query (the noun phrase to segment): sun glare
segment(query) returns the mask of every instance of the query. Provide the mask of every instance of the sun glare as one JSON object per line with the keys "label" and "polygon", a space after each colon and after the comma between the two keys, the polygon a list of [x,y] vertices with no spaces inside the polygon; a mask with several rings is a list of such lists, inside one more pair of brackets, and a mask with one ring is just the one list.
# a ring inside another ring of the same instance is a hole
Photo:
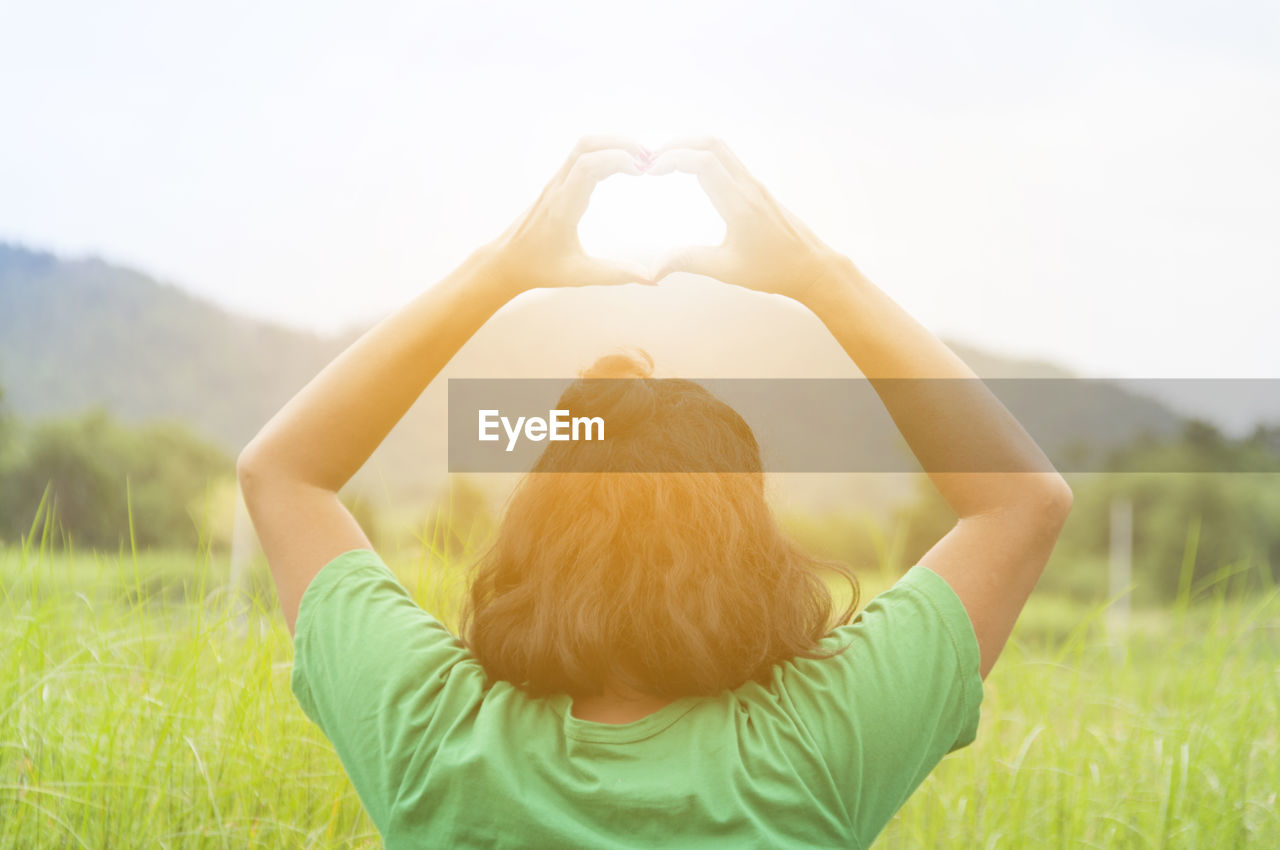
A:
{"label": "sun glare", "polygon": [[617,175],[602,181],[595,190],[589,207],[579,225],[579,236],[584,250],[591,255],[629,261],[651,268],[672,246],[720,244],[725,234],[725,225],[693,176],[684,174],[668,174],[660,177]]}

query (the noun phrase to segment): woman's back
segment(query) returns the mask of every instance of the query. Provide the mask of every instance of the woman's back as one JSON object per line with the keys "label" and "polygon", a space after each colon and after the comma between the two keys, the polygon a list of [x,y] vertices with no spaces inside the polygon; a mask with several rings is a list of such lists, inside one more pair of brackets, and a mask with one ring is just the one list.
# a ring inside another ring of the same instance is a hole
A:
{"label": "woman's back", "polygon": [[505,681],[489,684],[483,668],[456,638],[415,604],[374,551],[353,549],[326,565],[304,594],[298,619],[293,687],[303,707],[331,739],[368,811],[390,848],[421,846],[532,846],[635,847],[658,846],[866,846],[945,753],[973,741],[982,694],[978,643],[961,602],[941,578],[920,565],[869,604],[856,622],[834,630],[822,645],[849,649],[827,659],[800,658],[778,665],[768,685],[751,682],[713,697],[683,697],[632,723],[612,725],[575,718],[569,696],[531,697]]}

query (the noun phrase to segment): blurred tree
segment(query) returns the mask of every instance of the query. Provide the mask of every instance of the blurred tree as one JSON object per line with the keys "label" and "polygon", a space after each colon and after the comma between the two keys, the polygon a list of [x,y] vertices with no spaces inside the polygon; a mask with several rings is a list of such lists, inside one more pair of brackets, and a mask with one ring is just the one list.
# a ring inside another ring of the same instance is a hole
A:
{"label": "blurred tree", "polygon": [[17,424],[6,403],[4,387],[0,387],[0,545],[17,538],[12,532],[6,519],[12,516],[12,506],[8,503],[6,483],[11,476],[16,459]]}
{"label": "blurred tree", "polygon": [[1196,426],[1190,426],[1179,441],[1141,447],[1140,454],[1126,459],[1121,471],[1092,477],[1082,486],[1076,486],[1076,503],[1063,535],[1063,552],[1103,559],[1108,548],[1110,504],[1117,496],[1130,499],[1133,509],[1133,569],[1137,597],[1165,601],[1175,599],[1182,588],[1193,589],[1213,580],[1221,571],[1238,568],[1246,572],[1234,583],[1280,580],[1280,489],[1276,485],[1277,457]]}
{"label": "blurred tree", "polygon": [[108,461],[111,451],[105,445],[111,438],[106,412],[97,409],[80,420],[49,421],[36,426],[27,437],[18,461],[4,478],[5,539],[17,539],[28,531],[47,489],[50,510],[61,528],[79,544],[95,546],[114,544],[112,530],[123,528],[127,539],[127,513],[122,512],[123,496],[116,497]]}
{"label": "blurred tree", "polygon": [[[1231,580],[1237,584],[1280,581],[1280,494],[1276,473],[1280,472],[1280,426],[1258,427],[1247,439],[1232,439],[1208,423],[1191,420],[1171,439],[1144,434],[1110,455],[1108,473],[1069,476],[1076,502],[1040,586],[1094,601],[1106,599],[1111,504],[1118,496],[1130,499],[1133,509],[1133,572],[1136,598],[1152,601],[1173,601],[1184,586],[1192,590],[1207,585],[1225,570],[1240,568],[1244,574]],[[894,522],[905,525],[904,562],[911,565],[950,528],[956,519],[933,487],[923,477],[917,498],[897,512]]]}
{"label": "blurred tree", "polygon": [[11,457],[12,448],[14,439],[15,423],[6,403],[4,387],[0,385],[0,480],[2,480],[7,470]]}
{"label": "blurred tree", "polygon": [[[191,512],[189,506],[195,496],[203,494],[213,479],[232,470],[231,461],[221,449],[197,437],[182,424],[174,422],[157,422],[129,431],[118,429],[122,449],[116,470],[117,480],[128,475],[134,517],[135,533],[141,543],[166,543],[196,542],[200,516]],[[145,528],[139,528],[139,517],[144,520]]]}
{"label": "blurred tree", "polygon": [[1245,439],[1232,439],[1207,423],[1192,420],[1172,439],[1141,438],[1111,455],[1109,472],[1072,478],[1076,501],[1053,558],[1069,566],[1046,573],[1045,584],[1081,590],[1086,586],[1074,572],[1080,564],[1092,580],[1093,599],[1106,597],[1105,565],[1109,546],[1111,503],[1118,497],[1130,499],[1133,511],[1133,571],[1136,598],[1157,601],[1175,600],[1181,588],[1194,589],[1208,584],[1225,570],[1242,569],[1244,574],[1231,580],[1236,586],[1280,580],[1280,497],[1276,473],[1280,472],[1280,429],[1261,427]]}
{"label": "blurred tree", "polygon": [[139,547],[159,545],[194,546],[198,543],[201,518],[190,513],[189,506],[213,478],[231,473],[232,462],[225,453],[175,423],[159,423],[133,428],[119,424],[101,407],[77,417],[45,421],[30,427],[0,483],[0,536],[12,541],[27,533],[46,489],[57,524],[76,546],[113,549],[130,544],[130,516],[132,512],[133,537]]}

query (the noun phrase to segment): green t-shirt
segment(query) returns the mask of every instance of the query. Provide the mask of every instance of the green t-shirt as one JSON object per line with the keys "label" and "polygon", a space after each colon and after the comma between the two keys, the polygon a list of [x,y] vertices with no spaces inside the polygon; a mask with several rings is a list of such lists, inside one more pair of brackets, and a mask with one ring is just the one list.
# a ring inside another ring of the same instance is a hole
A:
{"label": "green t-shirt", "polygon": [[341,554],[319,572],[300,601],[291,687],[305,712],[329,738],[387,847],[630,847],[866,847],[947,752],[971,743],[976,735],[982,691],[977,640],[962,603],[941,576],[917,564],[891,588],[870,601],[854,623],[835,629],[823,642],[851,642],[849,650],[825,660],[796,659],[778,666],[768,687],[752,682],[714,697],[683,698],[634,723],[613,726],[574,718],[568,696],[533,698],[504,681],[488,686],[483,668],[456,637],[416,604],[375,552],[361,549]]}

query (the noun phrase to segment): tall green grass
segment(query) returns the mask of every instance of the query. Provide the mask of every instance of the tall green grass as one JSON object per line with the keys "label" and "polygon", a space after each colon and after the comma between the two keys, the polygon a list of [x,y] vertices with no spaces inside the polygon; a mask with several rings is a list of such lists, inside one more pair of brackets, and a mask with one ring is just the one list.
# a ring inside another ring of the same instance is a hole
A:
{"label": "tall green grass", "polygon": [[[1080,848],[1280,848],[1280,602],[1273,592],[1251,600],[1218,598],[1170,612],[1140,612],[1127,640],[1107,641],[1098,618],[1058,642],[1013,640],[987,681],[977,742],[945,759],[887,829],[878,847]],[[1032,605],[1024,616],[1032,628],[1040,605]]]}
{"label": "tall green grass", "polygon": [[[377,836],[328,743],[300,711],[288,688],[292,646],[267,590],[240,604],[216,590],[225,575],[208,552],[99,555],[57,552],[37,535],[32,542],[0,551],[0,847],[377,847]],[[1280,847],[1280,599],[1276,591],[1240,599],[1212,583],[1190,587],[1172,611],[1135,611],[1133,631],[1124,639],[1107,637],[1100,611],[1057,599],[1035,597],[986,686],[978,740],[945,759],[887,828],[877,847],[1056,848],[1098,847],[1181,848]],[[446,605],[451,590],[431,557],[396,555],[389,560],[428,610]],[[864,580],[864,601],[884,586],[884,575]]]}

